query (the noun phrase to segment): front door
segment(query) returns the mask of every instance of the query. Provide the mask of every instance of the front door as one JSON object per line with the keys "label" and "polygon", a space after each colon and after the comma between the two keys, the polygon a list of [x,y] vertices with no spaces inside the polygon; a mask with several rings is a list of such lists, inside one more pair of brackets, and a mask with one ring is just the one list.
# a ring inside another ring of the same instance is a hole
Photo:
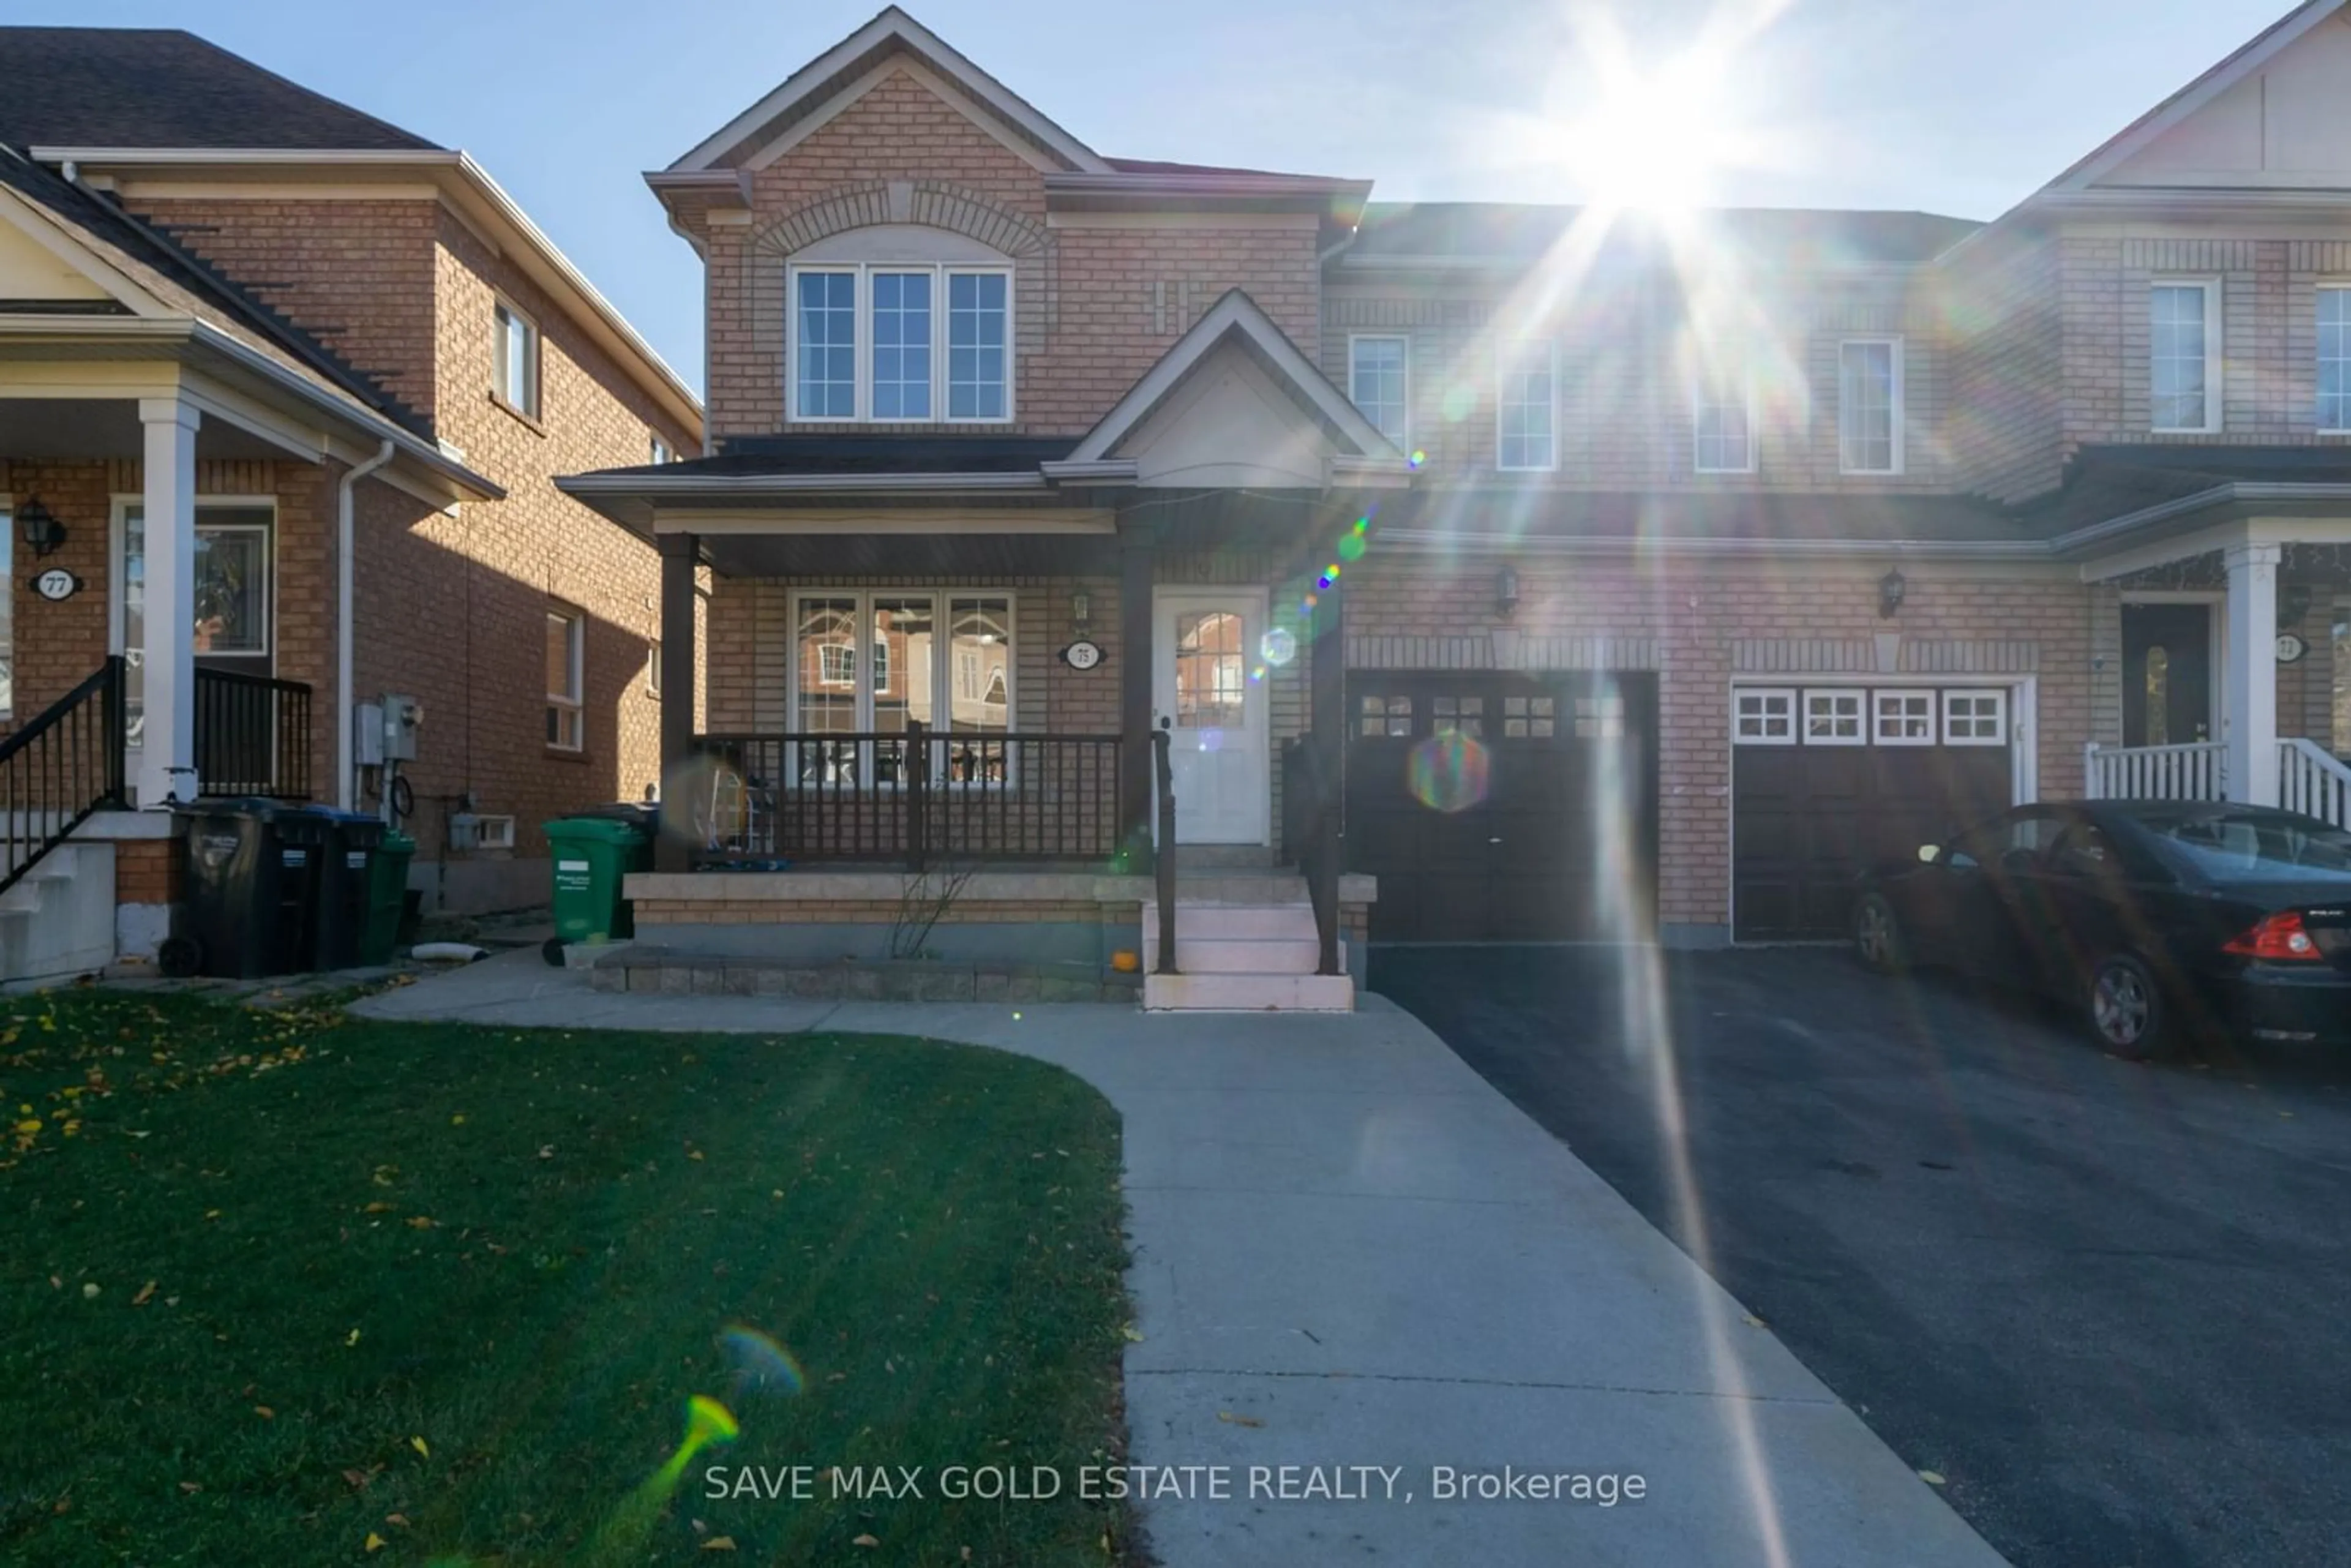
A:
{"label": "front door", "polygon": [[2124,745],[2133,747],[2203,742],[2211,740],[2210,631],[2211,611],[2208,603],[2126,603],[2122,607],[2124,683]]}
{"label": "front door", "polygon": [[1178,843],[1259,844],[1268,842],[1270,810],[1267,677],[1258,654],[1267,610],[1263,591],[1222,589],[1159,592],[1155,599],[1154,723],[1169,732]]}

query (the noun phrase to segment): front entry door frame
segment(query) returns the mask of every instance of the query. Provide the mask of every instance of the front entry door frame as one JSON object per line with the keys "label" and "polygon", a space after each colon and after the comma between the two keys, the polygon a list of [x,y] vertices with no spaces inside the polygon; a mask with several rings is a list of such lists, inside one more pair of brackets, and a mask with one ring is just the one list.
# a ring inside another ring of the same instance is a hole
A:
{"label": "front entry door frame", "polygon": [[1244,747],[1254,755],[1253,779],[1246,797],[1251,807],[1247,819],[1211,830],[1211,836],[1200,836],[1187,825],[1182,732],[1175,731],[1177,752],[1170,758],[1176,774],[1177,843],[1271,844],[1271,752],[1270,721],[1271,671],[1253,675],[1261,664],[1259,647],[1268,627],[1269,594],[1263,586],[1167,585],[1155,589],[1153,601],[1153,723],[1155,728],[1173,717],[1176,648],[1176,618],[1182,610],[1239,609],[1244,622],[1241,641],[1243,720],[1238,734]]}
{"label": "front entry door frame", "polygon": [[[2189,590],[2185,591],[2133,591],[2121,593],[2118,605],[2203,604],[2208,610],[2207,655],[2208,723],[2206,740],[2218,742],[2225,737],[2227,716],[2224,710],[2226,662],[2228,658],[2226,598],[2224,591]],[[2123,659],[2122,678],[2128,678],[2127,661]],[[2117,641],[2118,658],[2121,643],[2118,609]]]}

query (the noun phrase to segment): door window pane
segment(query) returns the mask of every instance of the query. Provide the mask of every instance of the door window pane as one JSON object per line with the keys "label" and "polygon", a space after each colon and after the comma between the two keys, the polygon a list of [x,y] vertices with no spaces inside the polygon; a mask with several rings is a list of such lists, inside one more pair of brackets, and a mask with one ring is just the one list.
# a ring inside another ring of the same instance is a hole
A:
{"label": "door window pane", "polygon": [[798,677],[796,728],[808,733],[848,733],[856,730],[858,660],[855,646],[857,601],[844,597],[807,597],[799,600],[797,617]]}
{"label": "door window pane", "polygon": [[211,528],[199,525],[196,533],[196,565],[194,574],[194,645],[197,655],[266,654],[269,650],[266,531],[258,528]]}
{"label": "door window pane", "polygon": [[949,274],[949,419],[1000,419],[1007,415],[1007,277],[1001,274]]}
{"label": "door window pane", "polygon": [[868,632],[872,659],[873,730],[892,734],[904,731],[910,720],[929,726],[936,723],[933,689],[935,653],[934,601],[929,596],[878,595],[872,600]]}
{"label": "door window pane", "polygon": [[1176,622],[1176,727],[1181,728],[1238,727],[1242,722],[1245,688],[1241,616],[1230,612],[1179,612]]}
{"label": "door window pane", "polygon": [[932,276],[931,272],[876,273],[872,276],[873,356],[872,396],[874,420],[926,420],[931,418]]}
{"label": "door window pane", "polygon": [[1001,597],[956,598],[950,601],[952,678],[951,727],[955,731],[1001,734],[1008,732],[1012,654],[1011,620],[1008,601]]}
{"label": "door window pane", "polygon": [[848,419],[855,417],[855,277],[853,274],[809,272],[797,276],[796,378],[795,417],[802,419]]}

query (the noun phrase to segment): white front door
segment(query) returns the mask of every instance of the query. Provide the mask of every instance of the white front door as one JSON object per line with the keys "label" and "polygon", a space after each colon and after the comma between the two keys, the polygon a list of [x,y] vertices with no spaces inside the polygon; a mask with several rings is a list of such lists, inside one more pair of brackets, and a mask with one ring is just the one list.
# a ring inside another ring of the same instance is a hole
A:
{"label": "white front door", "polygon": [[1155,597],[1154,724],[1168,730],[1176,815],[1178,843],[1262,844],[1270,841],[1270,799],[1267,680],[1257,652],[1265,629],[1267,601],[1262,589],[1160,591]]}

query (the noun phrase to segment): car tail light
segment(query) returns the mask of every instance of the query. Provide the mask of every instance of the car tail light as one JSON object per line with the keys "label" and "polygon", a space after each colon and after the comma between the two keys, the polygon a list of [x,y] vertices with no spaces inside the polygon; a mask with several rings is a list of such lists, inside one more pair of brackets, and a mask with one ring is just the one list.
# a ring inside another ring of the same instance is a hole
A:
{"label": "car tail light", "polygon": [[2285,911],[2269,915],[2224,946],[2223,952],[2262,960],[2288,962],[2322,961],[2323,956],[2316,943],[2305,929],[2300,912]]}

